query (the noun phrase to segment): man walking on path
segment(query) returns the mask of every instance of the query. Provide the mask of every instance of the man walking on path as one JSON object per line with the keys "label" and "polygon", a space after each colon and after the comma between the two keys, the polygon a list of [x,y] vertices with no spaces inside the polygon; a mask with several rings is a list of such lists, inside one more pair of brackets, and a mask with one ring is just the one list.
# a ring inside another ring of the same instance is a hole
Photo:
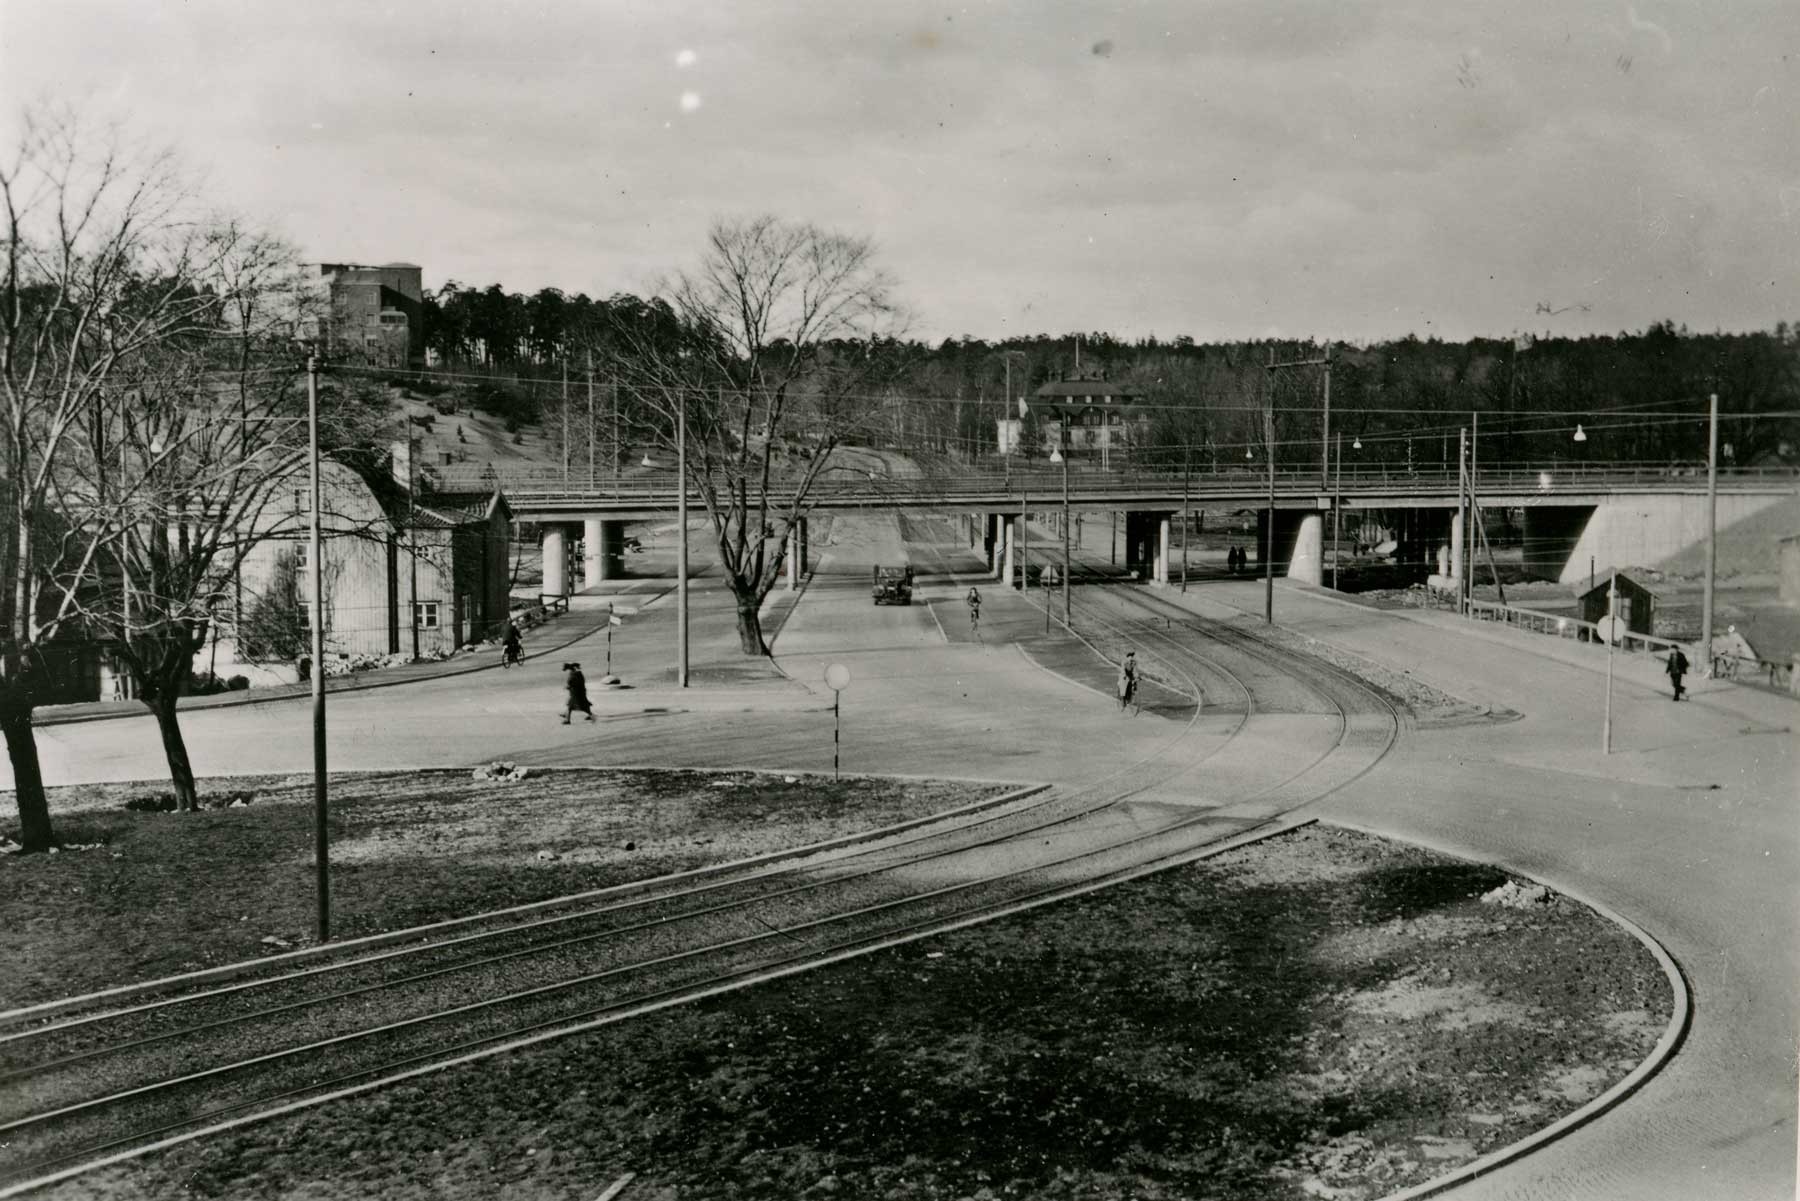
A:
{"label": "man walking on path", "polygon": [[595,721],[585,685],[585,678],[578,663],[569,663],[564,665],[565,675],[566,702],[562,717],[562,724],[570,724],[572,713],[578,710],[584,713],[588,721]]}
{"label": "man walking on path", "polygon": [[1128,651],[1120,665],[1116,684],[1121,714],[1133,702],[1137,683],[1138,670],[1135,658],[1135,651]]}
{"label": "man walking on path", "polygon": [[1668,656],[1665,669],[1671,680],[1673,688],[1673,701],[1678,702],[1682,700],[1685,692],[1682,680],[1689,667],[1688,661],[1679,647],[1673,647]]}

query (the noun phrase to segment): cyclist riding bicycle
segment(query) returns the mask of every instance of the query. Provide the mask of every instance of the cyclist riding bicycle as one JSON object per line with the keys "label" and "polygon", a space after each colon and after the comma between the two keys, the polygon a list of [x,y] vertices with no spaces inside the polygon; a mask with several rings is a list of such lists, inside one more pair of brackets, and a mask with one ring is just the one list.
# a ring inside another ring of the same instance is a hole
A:
{"label": "cyclist riding bicycle", "polygon": [[977,588],[971,587],[967,595],[966,600],[970,613],[972,628],[978,624],[980,613],[981,597]]}

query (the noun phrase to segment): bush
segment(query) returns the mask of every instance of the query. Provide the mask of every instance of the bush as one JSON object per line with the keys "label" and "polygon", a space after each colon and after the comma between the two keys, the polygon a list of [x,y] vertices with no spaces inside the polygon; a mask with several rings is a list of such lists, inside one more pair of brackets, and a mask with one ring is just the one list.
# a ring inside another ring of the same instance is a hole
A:
{"label": "bush", "polygon": [[240,691],[249,690],[250,684],[248,678],[240,674],[234,674],[227,679],[226,684],[227,691]]}
{"label": "bush", "polygon": [[189,675],[186,691],[187,695],[200,696],[217,694],[228,690],[228,684],[210,671],[194,672]]}

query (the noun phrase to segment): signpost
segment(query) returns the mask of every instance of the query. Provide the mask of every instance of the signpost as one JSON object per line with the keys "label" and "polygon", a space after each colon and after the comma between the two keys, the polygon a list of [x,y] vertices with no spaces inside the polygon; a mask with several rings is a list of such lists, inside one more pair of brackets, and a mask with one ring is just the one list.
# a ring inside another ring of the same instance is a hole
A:
{"label": "signpost", "polygon": [[848,666],[840,663],[834,663],[827,666],[824,673],[824,680],[834,691],[834,701],[833,705],[834,723],[833,777],[835,781],[839,775],[840,715],[841,693],[849,684],[852,675]]}

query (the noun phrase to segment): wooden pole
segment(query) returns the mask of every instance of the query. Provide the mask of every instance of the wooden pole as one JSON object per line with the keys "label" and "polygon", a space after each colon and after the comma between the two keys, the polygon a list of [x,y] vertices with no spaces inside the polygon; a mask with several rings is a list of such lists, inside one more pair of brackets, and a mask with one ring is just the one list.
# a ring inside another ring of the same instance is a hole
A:
{"label": "wooden pole", "polygon": [[308,390],[309,478],[311,493],[309,564],[311,571],[310,604],[312,664],[311,678],[314,778],[316,922],[317,941],[323,943],[331,939],[327,777],[326,712],[323,656],[324,652],[323,567],[321,556],[321,495],[318,424],[318,359],[309,353],[307,365]]}

